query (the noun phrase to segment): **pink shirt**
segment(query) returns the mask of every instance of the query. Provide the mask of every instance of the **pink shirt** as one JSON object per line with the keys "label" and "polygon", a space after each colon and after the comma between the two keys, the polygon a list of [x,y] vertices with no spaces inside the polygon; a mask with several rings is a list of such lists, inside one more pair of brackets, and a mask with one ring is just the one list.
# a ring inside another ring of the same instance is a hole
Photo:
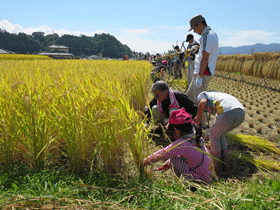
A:
{"label": "pink shirt", "polygon": [[[192,175],[194,179],[203,180],[209,183],[211,182],[212,170],[212,165],[210,156],[206,155],[209,154],[207,149],[204,145],[201,139],[201,144],[202,148],[196,146],[194,139],[188,138],[190,140],[186,140],[184,139],[179,139],[173,142],[173,143],[149,156],[149,157],[144,159],[145,165],[150,165],[151,163],[155,163],[159,161],[169,159],[165,162],[170,165],[170,159],[179,155],[186,159],[186,164],[182,166]],[[206,154],[202,153],[201,151],[205,152]]]}

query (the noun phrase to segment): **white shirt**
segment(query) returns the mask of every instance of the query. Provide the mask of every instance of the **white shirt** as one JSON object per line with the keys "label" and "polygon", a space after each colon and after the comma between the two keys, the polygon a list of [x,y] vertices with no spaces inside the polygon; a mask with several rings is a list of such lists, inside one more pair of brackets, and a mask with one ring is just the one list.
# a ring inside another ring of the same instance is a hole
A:
{"label": "white shirt", "polygon": [[208,66],[212,75],[214,75],[215,69],[218,53],[218,37],[216,33],[208,26],[206,26],[202,33],[202,35],[199,41],[200,41],[200,46],[198,54],[196,55],[195,62],[195,67],[194,74],[199,74],[200,65],[202,57],[202,53],[204,50],[209,53]]}
{"label": "white shirt", "polygon": [[214,109],[217,113],[218,114],[224,113],[232,110],[235,109],[239,108],[245,111],[245,109],[243,105],[234,97],[226,93],[219,92],[213,91],[208,92],[204,91],[198,95],[198,101],[199,103],[202,98],[207,99],[207,106],[209,106]]}

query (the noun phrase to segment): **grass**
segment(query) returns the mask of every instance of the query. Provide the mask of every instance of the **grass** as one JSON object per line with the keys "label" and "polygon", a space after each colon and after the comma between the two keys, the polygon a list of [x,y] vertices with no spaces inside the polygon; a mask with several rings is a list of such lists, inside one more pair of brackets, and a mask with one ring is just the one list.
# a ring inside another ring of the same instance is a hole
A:
{"label": "grass", "polygon": [[80,208],[87,209],[105,209],[109,208],[118,209],[275,209],[280,206],[280,178],[279,174],[273,175],[265,179],[261,176],[251,180],[244,181],[232,179],[221,180],[212,184],[211,186],[199,185],[192,182],[185,182],[172,176],[167,179],[162,178],[160,174],[156,180],[152,180],[145,177],[125,179],[120,176],[109,177],[102,173],[92,174],[85,171],[81,176],[65,174],[62,170],[47,170],[35,173],[27,170],[22,166],[15,168],[8,173],[0,172],[1,176],[0,182],[1,186],[0,197],[0,208],[9,209],[13,207],[17,209],[24,208],[35,209],[35,207],[41,209],[55,208],[66,209]]}

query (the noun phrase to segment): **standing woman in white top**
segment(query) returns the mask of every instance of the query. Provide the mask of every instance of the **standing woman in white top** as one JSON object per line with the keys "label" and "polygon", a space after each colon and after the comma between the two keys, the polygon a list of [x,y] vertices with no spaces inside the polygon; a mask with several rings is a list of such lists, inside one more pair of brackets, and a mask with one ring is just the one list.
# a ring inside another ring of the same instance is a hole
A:
{"label": "standing woman in white top", "polygon": [[[228,154],[229,150],[225,135],[226,134],[242,124],[245,118],[245,109],[243,105],[234,97],[228,94],[220,92],[212,91],[208,92],[204,91],[199,94],[197,99],[199,103],[197,115],[194,120],[197,125],[201,124],[202,114],[205,109],[216,116],[210,132],[210,146],[211,154],[218,159],[221,160],[227,164],[228,158]],[[222,164],[220,161],[214,160],[215,170],[220,172],[222,169]]]}

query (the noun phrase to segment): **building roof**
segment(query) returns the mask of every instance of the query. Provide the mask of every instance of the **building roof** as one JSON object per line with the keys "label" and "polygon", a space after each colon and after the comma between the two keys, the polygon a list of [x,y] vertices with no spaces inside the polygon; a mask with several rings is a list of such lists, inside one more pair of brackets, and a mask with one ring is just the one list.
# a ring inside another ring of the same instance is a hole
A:
{"label": "building roof", "polygon": [[64,49],[62,48],[67,49],[70,48],[65,46],[59,45],[52,45],[48,47],[51,48],[55,48]]}
{"label": "building roof", "polygon": [[0,54],[16,54],[16,53],[8,50],[0,49]]}
{"label": "building roof", "polygon": [[45,52],[41,52],[43,53],[39,53],[39,55],[72,55],[74,54],[68,53],[59,53]]}
{"label": "building roof", "polygon": [[54,56],[70,56],[74,58],[74,55],[70,53],[59,53],[45,52],[41,52],[43,53],[39,53],[39,55]]}

